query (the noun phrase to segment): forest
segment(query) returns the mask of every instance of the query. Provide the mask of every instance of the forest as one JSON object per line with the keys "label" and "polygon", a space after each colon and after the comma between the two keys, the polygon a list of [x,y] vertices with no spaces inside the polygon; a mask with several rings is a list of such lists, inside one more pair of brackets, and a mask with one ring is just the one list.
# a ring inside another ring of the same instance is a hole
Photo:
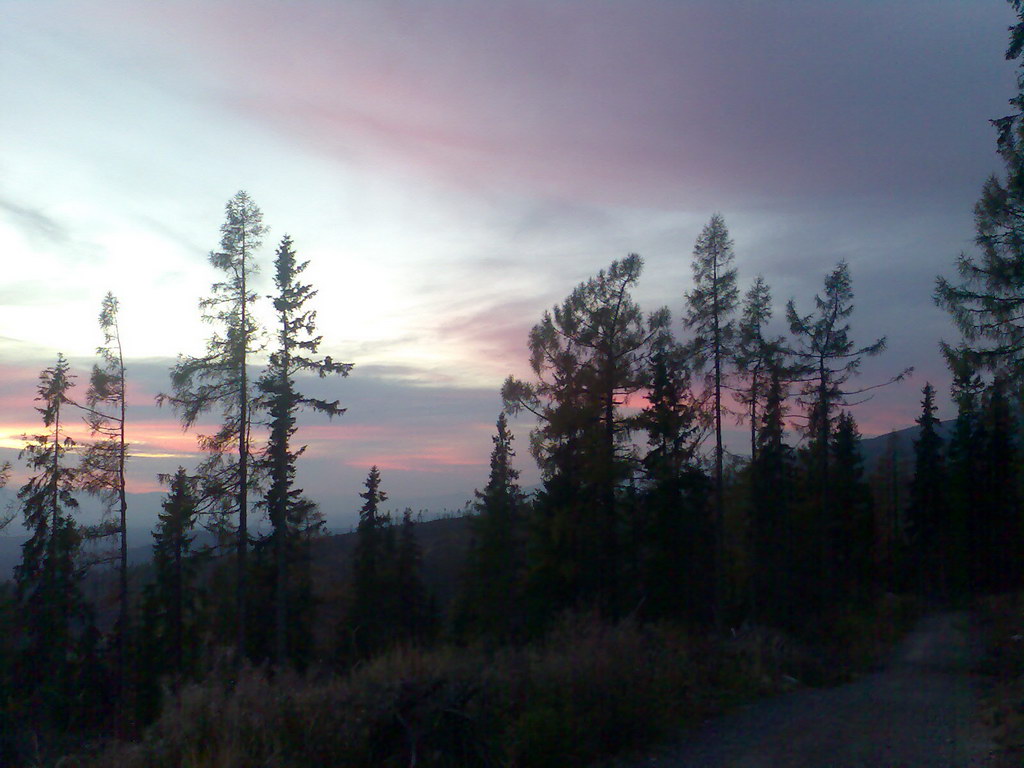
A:
{"label": "forest", "polygon": [[[204,460],[160,478],[166,492],[146,565],[129,565],[128,549],[129,376],[118,328],[118,298],[108,293],[99,311],[97,360],[83,388],[63,355],[40,373],[35,399],[40,432],[27,438],[20,457],[31,477],[17,489],[17,519],[30,534],[12,581],[0,586],[0,764],[48,765],[73,752],[81,765],[583,765],[660,737],[677,725],[796,680],[813,685],[833,682],[864,664],[902,630],[918,605],[954,604],[1024,588],[1022,357],[1024,353],[1024,90],[1012,99],[1013,114],[994,120],[1003,172],[985,181],[976,209],[976,253],[959,257],[955,277],[937,276],[934,295],[961,335],[941,345],[951,375],[955,420],[938,420],[935,389],[925,381],[906,473],[891,452],[867,467],[855,410],[876,390],[911,375],[897,362],[884,380],[862,381],[861,365],[886,351],[886,338],[861,339],[853,328],[854,277],[844,261],[825,272],[819,292],[784,304],[785,335],[770,335],[774,302],[768,275],[742,276],[725,218],[712,214],[692,246],[692,289],[680,286],[677,306],[644,310],[632,297],[645,263],[633,253],[600,268],[539,318],[525,341],[532,376],[504,381],[487,476],[465,516],[448,522],[440,544],[425,531],[436,524],[388,509],[387,476],[373,466],[358,493],[363,503],[343,557],[329,558],[323,511],[295,481],[304,452],[299,412],[344,420],[344,380],[359,368],[320,354],[315,285],[305,282],[301,249],[286,235],[264,264],[264,214],[244,191],[229,199],[211,264],[221,275],[198,306],[211,332],[202,356],[180,355],[158,400],[189,430],[213,416],[217,431],[194,435]],[[738,418],[749,432],[745,456],[726,451],[722,426]],[[85,494],[105,505],[103,522],[85,526],[76,515]],[[311,378],[337,379],[338,400],[319,399],[303,391]],[[1024,10],[1016,3],[1019,19],[1006,56],[1017,61],[1024,46]],[[538,489],[521,487],[518,466],[531,459],[541,469]],[[250,278],[260,266],[273,274],[274,295],[258,296]],[[440,589],[429,568],[439,560],[457,575]],[[510,419],[532,425],[528,446],[516,445]],[[275,323],[261,328],[253,307],[269,300]],[[92,439],[76,442],[67,430],[84,419]],[[673,333],[672,314],[682,319],[683,338]],[[87,600],[87,582],[106,597]]]}

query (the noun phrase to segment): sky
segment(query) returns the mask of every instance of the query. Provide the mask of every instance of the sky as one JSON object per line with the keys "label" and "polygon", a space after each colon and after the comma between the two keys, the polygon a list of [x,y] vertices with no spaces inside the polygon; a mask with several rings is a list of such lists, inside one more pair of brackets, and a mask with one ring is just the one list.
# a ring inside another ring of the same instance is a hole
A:
{"label": "sky", "polygon": [[[864,344],[887,335],[886,354],[865,363],[861,382],[871,385],[912,364],[915,374],[858,407],[855,414],[865,436],[912,425],[925,381],[949,389],[937,342],[957,335],[932,298],[936,274],[953,275],[955,257],[972,249],[973,207],[986,176],[1000,169],[989,119],[1005,115],[1015,88],[1015,67],[1003,58],[1012,11],[1001,0],[849,0],[792,2],[455,0],[431,2],[0,2],[0,246],[5,268],[0,291],[0,457],[15,461],[14,484],[26,477],[16,458],[21,435],[40,430],[32,400],[39,371],[63,351],[72,361],[82,393],[101,338],[96,319],[106,291],[117,295],[130,380],[131,491],[159,492],[156,474],[197,462],[195,431],[183,432],[171,411],[154,405],[177,354],[199,355],[210,329],[200,321],[197,303],[217,277],[206,256],[218,243],[225,202],[240,188],[251,194],[269,224],[257,289],[269,294],[274,245],[287,233],[309,265],[324,352],[356,366],[347,379],[307,382],[311,392],[341,400],[349,411],[333,421],[304,417],[298,438],[309,445],[299,479],[338,530],[351,526],[366,470],[377,463],[394,509],[453,507],[483,486],[504,377],[529,377],[527,333],[575,285],[633,251],[644,257],[645,270],[634,296],[647,311],[668,305],[680,334],[694,241],[711,214],[721,212],[733,237],[741,287],[762,273],[772,288],[779,333],[787,299],[808,313],[827,273],[847,259],[856,296],[852,338]],[[530,423],[516,422],[524,484],[538,482],[526,445]],[[743,428],[733,427],[733,445],[741,449]],[[953,415],[943,394],[939,416]]]}

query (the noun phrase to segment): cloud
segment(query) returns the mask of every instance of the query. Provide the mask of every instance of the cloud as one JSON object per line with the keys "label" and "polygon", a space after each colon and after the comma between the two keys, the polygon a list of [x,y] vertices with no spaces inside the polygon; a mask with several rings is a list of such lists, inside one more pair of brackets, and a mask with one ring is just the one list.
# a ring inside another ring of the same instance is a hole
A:
{"label": "cloud", "polygon": [[[864,365],[864,384],[879,382],[909,363],[919,368],[914,380],[882,391],[858,411],[865,434],[898,417],[911,423],[925,378],[945,389],[935,341],[953,329],[931,302],[932,282],[970,242],[972,208],[980,183],[997,163],[989,118],[1005,113],[1014,69],[1001,59],[1010,11],[1001,3],[924,2],[633,3],[241,3],[109,3],[52,14],[20,9],[10,35],[20,71],[16,102],[25,112],[3,163],[18,172],[0,211],[27,243],[25,263],[68,249],[73,232],[101,245],[106,259],[54,260],[0,292],[0,319],[22,332],[24,304],[100,293],[99,282],[121,280],[131,353],[202,349],[194,302],[210,285],[204,254],[215,241],[220,203],[239,185],[251,187],[275,226],[286,225],[312,261],[327,352],[357,365],[349,379],[304,382],[313,394],[343,401],[350,411],[330,424],[306,413],[298,438],[310,444],[301,480],[318,498],[350,514],[367,461],[386,461],[394,498],[410,501],[481,485],[504,374],[527,375],[527,333],[544,311],[615,258],[639,251],[647,267],[634,296],[646,311],[668,304],[679,331],[693,242],[710,213],[722,210],[732,231],[743,286],[761,271],[774,289],[778,332],[787,298],[808,312],[825,275],[841,257],[850,261],[857,298],[853,335],[863,343],[888,334],[890,351]],[[132,414],[140,433],[133,483],[194,459],[194,433],[182,433],[170,410],[155,408],[151,397],[167,387],[168,359],[130,362]],[[10,425],[29,424],[37,370],[53,360],[0,383],[0,416]],[[96,343],[81,302],[49,325],[30,328],[38,344],[76,339],[79,353]],[[0,359],[20,364],[35,358],[30,344],[0,349]],[[270,290],[267,268],[258,291]]]}
{"label": "cloud", "polygon": [[0,211],[4,212],[9,220],[32,237],[44,240],[53,245],[64,246],[70,243],[71,237],[67,228],[52,217],[37,209],[20,204],[0,196]]}
{"label": "cloud", "polygon": [[986,126],[975,118],[1003,108],[1013,80],[1001,59],[1007,10],[950,3],[793,3],[781,7],[716,3],[554,4],[519,2],[503,4],[306,4],[299,11],[274,4],[222,3],[217,8],[153,5],[126,16],[141,31],[178,45],[186,41],[195,59],[219,85],[223,104],[347,163],[409,169],[473,189],[519,189],[528,195],[616,204],[693,205],[710,198],[759,200],[763,203],[810,194],[847,197],[886,188],[925,194],[960,182],[989,146]]}

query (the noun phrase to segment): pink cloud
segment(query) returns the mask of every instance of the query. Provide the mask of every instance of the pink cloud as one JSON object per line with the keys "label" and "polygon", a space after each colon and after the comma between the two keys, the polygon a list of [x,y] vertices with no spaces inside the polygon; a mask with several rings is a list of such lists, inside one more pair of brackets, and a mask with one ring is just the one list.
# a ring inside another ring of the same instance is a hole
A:
{"label": "pink cloud", "polygon": [[[148,58],[162,50],[162,66],[200,81],[223,104],[348,163],[418,172],[469,188],[519,189],[535,195],[595,201],[678,205],[746,191],[762,198],[832,188],[839,173],[850,190],[874,183],[932,185],[964,169],[959,146],[965,122],[934,120],[935,114],[978,104],[952,104],[938,80],[973,94],[996,79],[997,56],[936,60],[934,50],[988,45],[1001,34],[1006,13],[979,14],[953,4],[798,3],[781,7],[640,1],[627,4],[538,3],[250,3],[118,5],[109,15],[89,18],[98,31],[114,17],[144,40]],[[924,11],[934,23],[920,24]]]}

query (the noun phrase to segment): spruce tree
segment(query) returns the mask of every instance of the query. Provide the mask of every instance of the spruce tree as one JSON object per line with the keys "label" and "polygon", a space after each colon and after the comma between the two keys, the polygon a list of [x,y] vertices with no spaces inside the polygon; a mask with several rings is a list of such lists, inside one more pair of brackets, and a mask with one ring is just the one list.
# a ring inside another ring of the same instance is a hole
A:
{"label": "spruce tree", "polygon": [[391,620],[395,628],[396,639],[403,641],[426,642],[432,637],[435,626],[432,604],[422,577],[422,552],[418,539],[411,509],[407,508],[403,513],[398,533],[394,565],[394,597],[395,613]]}
{"label": "spruce tree", "polygon": [[180,467],[170,479],[168,493],[163,503],[153,535],[153,581],[144,589],[143,604],[144,618],[142,640],[140,712],[144,723],[158,712],[159,680],[167,674],[178,683],[191,673],[197,660],[197,636],[199,604],[196,580],[199,555],[193,551],[194,531],[199,505],[196,488],[197,479],[188,476],[184,468]]}
{"label": "spruce tree", "polygon": [[333,361],[330,356],[319,357],[318,352],[322,337],[316,334],[316,313],[307,307],[307,302],[316,296],[317,291],[300,279],[309,262],[297,262],[291,238],[285,235],[276,252],[274,281],[278,293],[272,297],[277,317],[276,348],[271,354],[268,367],[257,383],[261,396],[259,406],[269,414],[269,433],[262,459],[269,481],[266,504],[271,524],[275,580],[274,603],[274,657],[279,665],[287,661],[288,604],[295,597],[289,584],[289,572],[292,566],[308,567],[308,535],[323,525],[322,517],[310,518],[316,511],[316,506],[302,498],[302,490],[294,486],[296,464],[305,447],[293,446],[297,413],[305,408],[332,417],[345,413],[337,400],[329,401],[304,395],[298,390],[295,378],[298,373],[312,373],[322,378],[331,375],[347,376],[353,365]]}
{"label": "spruce tree", "polygon": [[793,593],[794,584],[792,551],[796,543],[791,504],[794,493],[793,451],[785,442],[785,428],[787,388],[779,358],[769,359],[764,403],[757,432],[757,450],[751,463],[751,544],[753,576],[753,613],[755,620],[787,625],[793,621],[794,604]]}
{"label": "spruce tree", "polygon": [[694,247],[692,265],[695,288],[686,295],[687,313],[684,320],[687,327],[693,331],[693,352],[698,365],[710,365],[705,388],[710,391],[715,434],[714,475],[715,549],[716,620],[721,624],[724,607],[724,577],[725,531],[724,508],[724,451],[722,433],[722,392],[728,365],[732,355],[735,331],[734,315],[738,302],[737,273],[734,267],[733,243],[721,215],[715,213],[699,235]]}
{"label": "spruce tree", "polygon": [[483,491],[476,491],[475,515],[472,519],[473,541],[467,553],[467,565],[464,573],[461,612],[461,622],[477,634],[500,640],[510,639],[521,632],[521,615],[522,599],[519,588],[522,568],[522,518],[524,499],[518,484],[519,472],[512,464],[515,452],[512,446],[513,439],[505,413],[501,413],[497,420],[491,455],[488,481]]}
{"label": "spruce tree", "polygon": [[352,649],[355,655],[362,657],[381,647],[389,638],[388,618],[393,615],[394,594],[389,592],[389,572],[394,554],[394,539],[390,516],[381,510],[380,505],[387,500],[387,495],[381,488],[381,476],[377,466],[372,466],[365,481],[365,491],[358,495],[365,500],[359,512],[353,563],[352,593],[347,620],[350,633],[353,638]]}
{"label": "spruce tree", "polygon": [[224,530],[230,515],[237,515],[235,620],[237,659],[241,660],[247,653],[246,610],[249,492],[254,480],[251,475],[253,394],[248,370],[251,354],[257,350],[260,330],[252,311],[257,295],[252,289],[252,280],[257,271],[255,256],[266,230],[261,211],[243,190],[225,204],[225,221],[221,228],[220,249],[209,254],[210,265],[224,273],[224,279],[213,284],[210,295],[199,302],[203,318],[217,328],[207,342],[206,354],[199,357],[181,355],[171,372],[171,394],[158,395],[157,403],[168,402],[174,407],[186,429],[194,425],[199,416],[213,408],[219,408],[222,424],[215,434],[198,436],[199,446],[210,455],[200,468],[207,511],[216,514],[214,525]]}
{"label": "spruce tree", "polygon": [[957,406],[957,415],[947,449],[947,461],[951,551],[950,555],[951,587],[954,594],[964,596],[979,585],[979,565],[983,566],[985,555],[979,548],[985,526],[979,524],[979,512],[982,506],[982,487],[978,480],[985,471],[981,446],[985,436],[980,413],[983,384],[975,368],[967,358],[959,357],[951,360],[953,377],[951,395]]}
{"label": "spruce tree", "polygon": [[834,592],[825,598],[843,604],[851,601],[864,602],[873,597],[876,582],[874,550],[874,518],[872,497],[864,476],[864,464],[860,446],[860,435],[853,417],[849,411],[843,411],[837,418],[830,448],[833,470],[831,476],[830,507],[825,533],[829,538],[829,549],[834,555],[834,564],[824,563],[824,571],[832,567],[835,574]]}
{"label": "spruce tree", "polygon": [[41,371],[36,399],[46,433],[32,436],[20,453],[30,471],[36,472],[18,491],[25,526],[31,533],[22,548],[22,560],[14,572],[18,601],[27,632],[26,644],[23,649],[19,687],[35,694],[30,696],[54,725],[67,728],[73,715],[75,651],[85,633],[82,627],[90,619],[79,586],[82,574],[75,561],[82,539],[73,516],[79,504],[73,495],[78,483],[78,469],[69,465],[69,453],[75,449],[75,442],[66,432],[66,407],[71,404],[68,394],[73,384],[68,362],[63,355],[58,355],[55,365]]}
{"label": "spruce tree", "polygon": [[190,613],[194,613],[192,583],[195,573],[195,564],[191,555],[198,504],[194,489],[194,480],[180,466],[171,480],[168,495],[163,504],[154,535],[153,554],[155,593],[165,609],[166,633],[172,670],[179,673],[186,669],[187,633]]}
{"label": "spruce tree", "polygon": [[693,395],[685,351],[665,332],[655,339],[649,365],[648,405],[636,418],[636,426],[646,432],[648,449],[642,460],[643,480],[636,523],[640,526],[635,546],[639,563],[638,584],[645,614],[654,617],[681,617],[700,620],[710,619],[712,610],[712,596],[707,588],[714,568],[712,521],[706,513],[710,484],[697,459],[697,450],[705,431],[701,416],[701,405]]}
{"label": "spruce tree", "polygon": [[918,587],[927,593],[939,596],[946,595],[948,590],[948,547],[950,534],[947,503],[948,485],[943,450],[943,440],[938,432],[939,421],[935,416],[934,389],[929,382],[923,389],[922,412],[916,421],[919,427],[918,435],[914,443],[915,465],[911,483],[907,515],[911,546],[916,564]]}

